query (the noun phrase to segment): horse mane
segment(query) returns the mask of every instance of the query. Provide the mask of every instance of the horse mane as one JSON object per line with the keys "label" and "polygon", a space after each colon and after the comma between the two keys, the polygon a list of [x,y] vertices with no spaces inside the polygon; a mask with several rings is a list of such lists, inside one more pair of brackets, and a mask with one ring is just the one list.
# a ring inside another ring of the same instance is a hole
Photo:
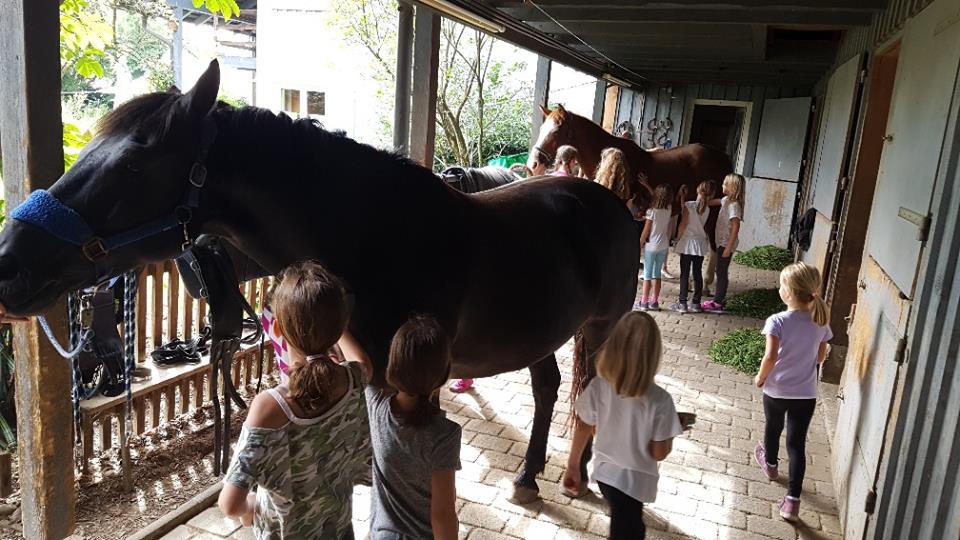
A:
{"label": "horse mane", "polygon": [[[318,120],[310,118],[294,119],[284,113],[277,114],[267,109],[250,106],[236,108],[220,100],[212,113],[219,123],[218,139],[231,144],[238,144],[253,152],[280,150],[286,153],[304,150],[316,154],[317,148],[322,148],[348,163],[361,164],[365,167],[390,166],[407,166],[420,168],[419,164],[398,153],[378,149],[351,139],[341,130],[327,131]],[[124,103],[103,117],[97,127],[99,137],[124,136],[134,133],[150,133],[162,140],[170,131],[180,94],[176,92],[157,92],[136,97]],[[255,141],[239,134],[255,134]]]}
{"label": "horse mane", "polygon": [[167,133],[170,126],[171,113],[180,96],[177,92],[157,92],[136,97],[124,103],[100,119],[97,125],[98,135],[106,137],[121,136],[140,131],[159,134],[161,140]]}

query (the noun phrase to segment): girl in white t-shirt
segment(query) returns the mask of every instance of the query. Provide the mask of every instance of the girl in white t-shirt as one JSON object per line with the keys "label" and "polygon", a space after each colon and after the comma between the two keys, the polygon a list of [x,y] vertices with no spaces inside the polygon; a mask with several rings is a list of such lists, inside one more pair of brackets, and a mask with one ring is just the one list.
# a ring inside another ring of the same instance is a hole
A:
{"label": "girl in white t-shirt", "polygon": [[669,249],[670,241],[671,204],[672,194],[669,186],[665,184],[659,184],[654,190],[650,207],[646,213],[644,226],[640,241],[644,248],[644,273],[641,297],[639,304],[636,308],[641,311],[659,311],[659,296],[661,285],[661,272]]}
{"label": "girl in white t-shirt", "polygon": [[[697,188],[697,197],[695,201],[688,201],[683,203],[679,236],[675,249],[680,256],[680,292],[678,302],[673,309],[680,313],[692,312],[697,313],[701,312],[701,300],[703,285],[702,265],[705,257],[710,252],[710,242],[704,227],[709,216],[709,201],[713,197],[715,189],[714,183],[708,180],[700,183]],[[694,288],[692,302],[688,307],[687,301],[691,268],[693,272]]]}
{"label": "girl in white t-shirt", "polygon": [[660,332],[654,319],[646,313],[629,312],[619,321],[599,354],[596,365],[597,376],[593,378],[574,404],[577,420],[567,466],[562,479],[562,491],[571,496],[579,496],[587,492],[585,471],[581,470],[581,459],[587,443],[595,432],[593,476],[610,508],[610,539],[641,539],[645,537],[645,527],[642,517],[643,504],[655,502],[658,482],[658,462],[664,460],[672,451],[672,439],[684,430],[670,394],[653,381],[660,364],[662,348]]}
{"label": "girl in white t-shirt", "polygon": [[703,309],[708,312],[721,313],[725,312],[725,300],[729,279],[729,265],[738,243],[738,238],[741,228],[745,203],[745,180],[743,176],[731,173],[726,176],[722,185],[724,197],[720,199],[714,199],[709,202],[710,206],[720,206],[716,226],[715,237],[717,249],[716,288],[714,299],[703,303]]}

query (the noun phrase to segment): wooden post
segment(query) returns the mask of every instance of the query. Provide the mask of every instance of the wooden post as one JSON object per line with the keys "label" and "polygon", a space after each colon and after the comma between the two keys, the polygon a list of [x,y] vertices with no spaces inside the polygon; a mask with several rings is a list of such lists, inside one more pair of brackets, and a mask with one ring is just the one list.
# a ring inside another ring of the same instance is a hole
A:
{"label": "wooden post", "polygon": [[[58,0],[0,0],[0,85],[3,89],[3,98],[0,102],[0,136],[4,142],[2,159],[6,207],[8,211],[22,202],[31,191],[51,186],[63,172],[62,130],[60,101],[59,4]],[[70,364],[58,355],[47,341],[35,320],[14,324],[14,352],[16,360],[16,402],[18,413],[18,444],[24,537],[34,539],[61,539],[73,533],[75,522],[74,460],[70,395],[72,381]],[[43,313],[65,343],[67,325],[65,303],[61,300]]]}
{"label": "wooden post", "polygon": [[550,78],[552,65],[551,60],[547,57],[539,56],[537,66],[532,107],[532,129],[530,146],[531,148],[536,144],[544,117],[539,105],[548,106]]}
{"label": "wooden post", "polygon": [[396,151],[406,154],[409,148],[410,118],[410,99],[411,63],[413,40],[413,6],[402,0],[398,4],[398,34],[396,84],[393,135],[394,146]]}
{"label": "wooden post", "polygon": [[595,93],[593,107],[592,118],[595,123],[601,124],[603,117],[607,84],[607,82],[601,79],[598,79],[595,84]]}
{"label": "wooden post", "polygon": [[435,150],[436,116],[441,18],[430,8],[417,5],[415,17],[413,81],[413,91],[411,115],[410,157],[424,166],[432,170]]}

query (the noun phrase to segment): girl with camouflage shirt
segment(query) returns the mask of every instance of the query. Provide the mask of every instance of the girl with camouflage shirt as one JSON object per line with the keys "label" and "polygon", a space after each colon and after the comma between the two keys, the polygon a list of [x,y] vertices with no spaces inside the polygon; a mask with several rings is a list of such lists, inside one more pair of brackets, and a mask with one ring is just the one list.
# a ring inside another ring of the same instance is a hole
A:
{"label": "girl with camouflage shirt", "polygon": [[[234,458],[226,474],[218,505],[225,515],[239,517],[245,526],[253,525],[254,536],[259,539],[352,539],[352,496],[354,484],[370,480],[371,452],[367,408],[363,389],[370,376],[370,366],[359,347],[344,347],[346,355],[357,356],[359,361],[342,362],[332,350],[345,331],[348,317],[343,284],[317,263],[301,263],[287,269],[274,297],[273,304],[279,329],[288,346],[291,365],[288,384],[263,392],[255,398],[237,443]],[[351,338],[345,344],[355,344]]]}

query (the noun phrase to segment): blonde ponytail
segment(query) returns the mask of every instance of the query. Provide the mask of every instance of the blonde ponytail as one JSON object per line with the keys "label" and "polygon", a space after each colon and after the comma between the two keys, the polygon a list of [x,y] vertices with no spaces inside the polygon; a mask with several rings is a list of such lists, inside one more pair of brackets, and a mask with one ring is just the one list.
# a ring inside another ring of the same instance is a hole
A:
{"label": "blonde ponytail", "polygon": [[829,324],[830,313],[829,308],[825,301],[818,294],[814,296],[810,311],[813,321],[819,326],[825,326]]}
{"label": "blonde ponytail", "polygon": [[700,183],[697,188],[696,210],[699,215],[703,215],[708,208],[708,200],[715,194],[715,185],[713,181],[707,180]]}
{"label": "blonde ponytail", "polygon": [[830,309],[820,295],[821,277],[817,269],[802,262],[798,262],[785,267],[780,274],[780,282],[788,291],[791,297],[807,305],[813,321],[819,326],[826,326],[830,320]]}

